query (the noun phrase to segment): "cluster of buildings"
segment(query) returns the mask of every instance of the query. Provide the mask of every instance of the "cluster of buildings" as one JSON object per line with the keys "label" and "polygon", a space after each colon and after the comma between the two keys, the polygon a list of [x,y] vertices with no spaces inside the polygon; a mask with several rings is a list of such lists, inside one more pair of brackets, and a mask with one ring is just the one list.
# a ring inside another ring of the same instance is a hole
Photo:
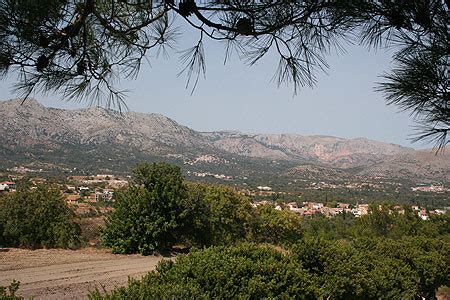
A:
{"label": "cluster of buildings", "polygon": [[[217,179],[226,180],[230,180],[234,177],[228,175],[222,174],[215,174],[208,172],[193,172],[192,171],[192,175],[199,177],[212,177]],[[189,176],[191,173],[189,170],[187,173]]]}
{"label": "cluster of buildings", "polygon": [[[72,176],[67,178],[67,184],[60,183],[56,184],[60,189],[63,196],[69,204],[73,204],[85,202],[90,203],[96,203],[100,201],[105,201],[109,202],[114,200],[114,191],[117,189],[128,185],[128,180],[111,175],[94,175],[92,176]],[[12,181],[10,176],[10,181],[6,181],[0,182],[0,193],[16,192],[16,182]],[[31,185],[30,189],[36,189],[39,184],[44,184],[48,181],[44,178],[37,177],[29,179]],[[14,178],[18,179],[24,178],[23,176]]]}
{"label": "cluster of buildings", "polygon": [[16,183],[11,181],[3,181],[5,182],[0,182],[0,192],[12,192],[16,191]]}
{"label": "cluster of buildings", "polygon": [[333,183],[329,183],[321,181],[322,182],[313,182],[308,185],[305,189],[315,190],[328,189],[343,189],[343,188],[351,190],[368,190],[366,189],[375,190],[383,190],[385,184],[394,185],[398,186],[402,184],[398,183],[393,183],[381,182],[381,181],[377,183],[367,182],[355,182],[337,183],[339,184]]}
{"label": "cluster of buildings", "polygon": [[425,210],[427,209],[422,207],[416,206],[412,206],[413,211],[423,220],[428,220],[430,215],[443,215],[447,213],[448,207],[443,209]]}
{"label": "cluster of buildings", "polygon": [[[337,203],[336,207],[328,207],[322,203],[318,202],[303,202],[302,205],[298,205],[297,202],[292,202],[282,205],[276,205],[274,209],[281,210],[286,209],[302,216],[312,216],[318,214],[328,217],[332,217],[344,213],[352,214],[356,217],[360,217],[369,214],[369,204],[357,204],[353,206],[347,203]],[[446,214],[448,208],[442,209],[428,210],[425,208],[417,206],[411,206],[412,210],[423,220],[428,220],[431,215],[441,215]],[[397,205],[392,208],[392,210],[400,214],[405,214],[404,206]],[[273,202],[264,200],[265,201],[254,202],[252,207],[256,207],[260,205],[273,205]]]}
{"label": "cluster of buildings", "polygon": [[[108,188],[102,189],[104,188],[94,188],[92,189],[86,186],[82,186],[77,189],[72,186],[67,186],[66,192],[64,195],[67,203],[72,204],[83,202],[96,203],[101,201],[105,201],[112,202],[114,199],[114,189]],[[69,193],[67,193],[68,191],[73,191]]]}
{"label": "cluster of buildings", "polygon": [[128,181],[111,175],[97,175],[93,176],[72,176],[67,179],[74,184],[66,185],[64,194],[67,202],[73,204],[81,202],[96,203],[100,201],[105,201],[110,202],[114,200],[114,190],[128,185]]}
{"label": "cluster of buildings", "polygon": [[[128,183],[128,182],[124,180],[111,177],[102,177],[98,175],[87,179],[84,177],[70,179],[71,184],[57,184],[59,187],[63,196],[67,203],[72,205],[76,204],[80,205],[83,203],[88,203],[92,204],[102,201],[110,202],[114,201],[114,190]],[[0,194],[5,193],[16,192],[16,183],[12,181],[0,182]],[[30,190],[37,189],[37,185],[46,183],[46,178],[33,178],[29,180],[31,184]]]}
{"label": "cluster of buildings", "polygon": [[19,167],[15,167],[8,169],[7,170],[12,172],[21,174],[32,173],[39,173],[43,172],[43,170],[42,168],[38,169],[32,169],[27,167],[21,166],[17,166]]}
{"label": "cluster of buildings", "polygon": [[109,186],[113,188],[120,188],[125,186],[128,185],[128,181],[124,179],[116,177],[116,176],[108,174],[97,174],[99,175],[85,176],[70,176],[67,180],[87,185],[103,184],[107,184]]}
{"label": "cluster of buildings", "polygon": [[226,164],[230,163],[227,160],[213,155],[202,155],[190,160],[189,159],[185,159],[184,162],[185,165],[190,165],[192,166],[201,163]]}
{"label": "cluster of buildings", "polygon": [[359,217],[368,214],[369,208],[369,204],[358,204],[354,207],[347,203],[337,203],[336,207],[326,207],[323,203],[317,202],[303,202],[303,204],[300,208],[296,202],[291,202],[286,205],[289,210],[297,213],[304,216],[311,216],[317,214],[321,214],[330,217],[340,214],[345,213],[353,214],[355,217]]}
{"label": "cluster of buildings", "polygon": [[412,191],[430,192],[441,193],[450,191],[450,189],[446,188],[442,185],[432,185],[428,186],[423,186],[411,187]]}
{"label": "cluster of buildings", "polygon": [[[322,203],[318,202],[303,202],[301,206],[298,205],[297,202],[291,202],[286,204],[280,205],[276,205],[275,208],[277,210],[281,210],[286,209],[296,213],[302,216],[310,216],[318,214],[322,214],[328,217],[334,216],[341,213],[351,213],[358,217],[364,215],[368,214],[369,204],[358,204],[353,208],[349,207],[352,205],[345,203],[338,203],[336,207],[331,208],[326,206]],[[261,201],[252,203],[252,207],[257,207],[261,205],[273,205],[273,202],[265,200]]]}

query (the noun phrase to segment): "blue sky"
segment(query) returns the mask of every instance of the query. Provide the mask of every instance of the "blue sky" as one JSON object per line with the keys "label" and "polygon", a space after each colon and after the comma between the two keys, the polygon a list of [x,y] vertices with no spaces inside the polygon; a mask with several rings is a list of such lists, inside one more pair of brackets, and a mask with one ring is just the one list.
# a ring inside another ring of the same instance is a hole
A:
{"label": "blue sky", "polygon": [[[327,74],[317,73],[318,82],[314,88],[303,88],[293,97],[293,86],[283,86],[279,88],[271,80],[277,66],[278,60],[276,56],[272,55],[260,61],[256,66],[248,67],[236,57],[224,65],[224,47],[214,42],[206,42],[205,47],[207,67],[206,80],[201,78],[192,96],[191,90],[185,88],[186,77],[176,78],[181,68],[177,52],[171,53],[168,59],[154,57],[153,53],[149,54],[151,67],[146,64],[142,69],[137,80],[121,82],[121,87],[130,90],[126,101],[131,111],[160,113],[196,130],[204,131],[221,130],[236,130],[252,133],[296,133],[304,135],[330,135],[348,138],[362,137],[414,147],[424,147],[419,144],[412,145],[409,140],[414,124],[408,113],[400,112],[393,106],[386,106],[382,94],[374,91],[375,83],[381,80],[378,76],[391,67],[391,56],[388,50],[368,51],[366,47],[354,46],[346,46],[347,54],[333,54],[328,57],[330,68]],[[58,95],[34,95],[34,97],[47,106],[63,108],[87,107],[87,102],[81,103],[66,102]],[[0,99],[6,100],[16,96],[10,91],[14,80],[10,78],[0,82]],[[192,46],[196,35],[192,32],[184,32],[177,46],[180,50]]]}

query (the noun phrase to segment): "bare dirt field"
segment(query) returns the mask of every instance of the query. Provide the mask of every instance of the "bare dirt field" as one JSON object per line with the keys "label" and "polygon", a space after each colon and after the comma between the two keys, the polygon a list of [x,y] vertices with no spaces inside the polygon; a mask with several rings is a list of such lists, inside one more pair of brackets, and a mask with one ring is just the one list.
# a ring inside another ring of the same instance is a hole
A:
{"label": "bare dirt field", "polygon": [[109,253],[105,250],[101,250],[90,248],[78,250],[45,249],[35,250],[29,250],[9,248],[10,249],[0,249],[0,286],[6,286],[14,279],[20,281],[20,288],[17,294],[26,297],[32,296],[36,299],[84,299],[89,292],[97,287],[101,289],[111,290],[113,287],[126,285],[128,276],[138,278],[155,268],[157,264],[163,257],[159,256],[117,255]]}

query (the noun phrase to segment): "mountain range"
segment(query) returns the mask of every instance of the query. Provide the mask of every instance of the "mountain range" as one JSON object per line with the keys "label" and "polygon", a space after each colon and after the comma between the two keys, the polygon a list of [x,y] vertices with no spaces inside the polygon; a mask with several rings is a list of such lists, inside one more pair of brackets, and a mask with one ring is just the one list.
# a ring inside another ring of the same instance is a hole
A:
{"label": "mountain range", "polygon": [[398,145],[371,140],[365,138],[347,139],[329,136],[305,136],[294,134],[247,134],[233,131],[199,132],[182,125],[167,117],[157,114],[130,112],[119,112],[99,107],[74,110],[50,108],[44,106],[34,99],[20,100],[0,101],[0,134],[2,142],[0,148],[0,159],[6,168],[19,165],[37,166],[63,170],[82,169],[89,171],[113,171],[129,169],[131,165],[141,160],[166,160],[185,165],[191,172],[228,172],[236,175],[256,174],[260,171],[278,175],[291,173],[305,165],[319,169],[327,168],[364,176],[378,176],[404,178],[421,182],[436,181],[447,183],[450,181],[450,161],[448,151],[438,155],[432,150],[416,150]]}

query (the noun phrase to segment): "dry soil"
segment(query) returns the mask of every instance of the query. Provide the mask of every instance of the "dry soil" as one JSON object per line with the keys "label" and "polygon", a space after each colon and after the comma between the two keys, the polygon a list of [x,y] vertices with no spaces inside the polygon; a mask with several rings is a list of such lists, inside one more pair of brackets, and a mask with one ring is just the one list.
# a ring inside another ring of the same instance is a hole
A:
{"label": "dry soil", "polygon": [[8,285],[14,279],[20,281],[20,287],[18,294],[27,298],[32,296],[36,299],[85,299],[90,290],[97,288],[109,290],[115,287],[126,285],[128,277],[138,278],[155,268],[157,264],[163,257],[159,256],[117,255],[109,253],[105,250],[100,250],[91,248],[79,250],[43,249],[35,250],[13,249],[0,249],[0,286]]}

